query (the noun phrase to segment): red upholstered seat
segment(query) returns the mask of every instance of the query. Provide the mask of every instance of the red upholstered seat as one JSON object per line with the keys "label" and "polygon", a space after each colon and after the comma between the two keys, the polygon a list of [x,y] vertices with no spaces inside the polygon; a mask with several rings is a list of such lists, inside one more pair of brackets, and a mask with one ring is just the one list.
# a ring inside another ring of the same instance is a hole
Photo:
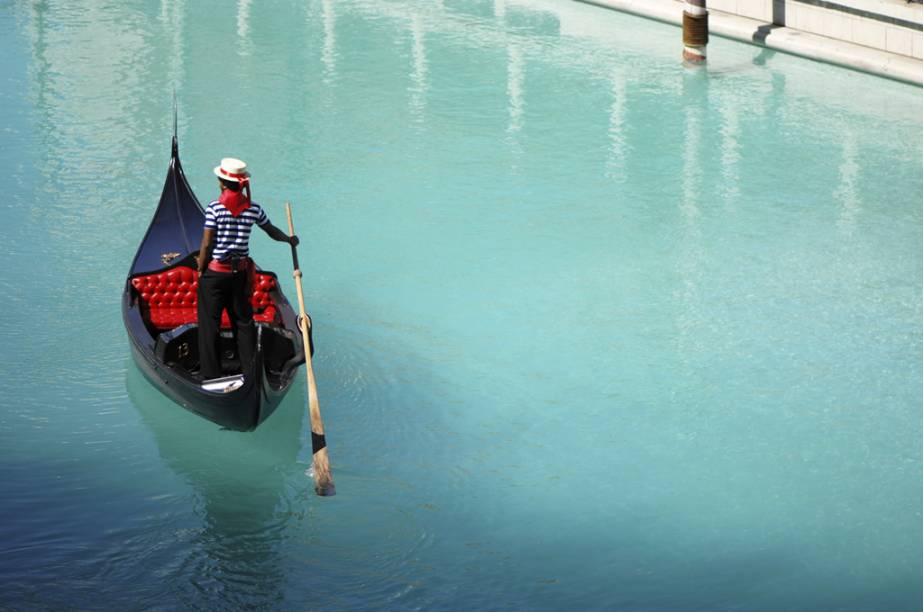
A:
{"label": "red upholstered seat", "polygon": [[[139,292],[141,301],[148,313],[152,325],[158,329],[167,330],[185,324],[197,322],[197,298],[198,274],[191,268],[181,266],[162,272],[138,276],[131,280],[133,287]],[[257,271],[251,298],[255,321],[271,323],[278,322],[278,311],[269,292],[275,288],[278,281],[270,274]],[[230,322],[226,310],[222,314],[222,327],[230,329]]]}

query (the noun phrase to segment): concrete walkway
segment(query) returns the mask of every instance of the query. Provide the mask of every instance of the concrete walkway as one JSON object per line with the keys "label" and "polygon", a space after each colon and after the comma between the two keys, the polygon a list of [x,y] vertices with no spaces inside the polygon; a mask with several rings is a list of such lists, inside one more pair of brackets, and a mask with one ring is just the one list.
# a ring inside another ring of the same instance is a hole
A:
{"label": "concrete walkway", "polygon": [[[918,85],[923,87],[923,61],[843,41],[709,9],[709,27],[712,34],[777,50]],[[681,26],[682,21],[683,3],[676,0],[575,0],[634,14]]]}

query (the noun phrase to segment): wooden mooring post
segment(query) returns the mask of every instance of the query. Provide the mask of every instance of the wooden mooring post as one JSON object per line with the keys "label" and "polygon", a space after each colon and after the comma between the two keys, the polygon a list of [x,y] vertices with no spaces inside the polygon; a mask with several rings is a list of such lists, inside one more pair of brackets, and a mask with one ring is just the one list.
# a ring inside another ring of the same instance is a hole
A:
{"label": "wooden mooring post", "polygon": [[706,59],[706,48],[708,41],[708,13],[706,7],[706,0],[685,0],[683,15],[683,56],[684,62],[696,65],[704,63]]}

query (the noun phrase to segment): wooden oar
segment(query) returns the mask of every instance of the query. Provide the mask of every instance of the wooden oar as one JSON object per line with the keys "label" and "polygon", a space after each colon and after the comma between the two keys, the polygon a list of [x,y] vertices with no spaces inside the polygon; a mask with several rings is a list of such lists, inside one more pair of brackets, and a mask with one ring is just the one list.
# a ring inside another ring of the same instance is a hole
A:
{"label": "wooden oar", "polygon": [[[315,492],[321,496],[330,496],[335,495],[335,488],[330,470],[328,454],[325,439],[311,357],[309,338],[309,325],[306,313],[303,290],[301,280],[302,275],[299,266],[296,247],[292,244],[292,253],[294,270],[293,274],[295,281],[299,305],[299,326],[302,332],[302,336],[304,349],[308,391],[308,408],[312,432],[313,470],[315,485]],[[291,206],[287,201],[286,208],[290,236],[295,236]]]}

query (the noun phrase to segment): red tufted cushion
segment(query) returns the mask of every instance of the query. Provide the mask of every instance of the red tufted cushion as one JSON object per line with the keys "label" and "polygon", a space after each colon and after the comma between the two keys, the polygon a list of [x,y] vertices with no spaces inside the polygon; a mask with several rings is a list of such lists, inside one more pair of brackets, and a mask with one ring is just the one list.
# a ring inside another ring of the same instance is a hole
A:
{"label": "red tufted cushion", "polygon": [[[164,272],[138,276],[131,280],[132,285],[139,292],[141,301],[148,311],[152,325],[158,329],[171,329],[180,325],[197,322],[197,298],[198,274],[190,267],[178,267]],[[260,272],[256,272],[251,302],[254,312],[254,320],[269,323],[278,322],[278,311],[269,292],[277,286],[277,281],[272,275]],[[226,310],[222,314],[222,327],[230,329],[230,322]]]}

